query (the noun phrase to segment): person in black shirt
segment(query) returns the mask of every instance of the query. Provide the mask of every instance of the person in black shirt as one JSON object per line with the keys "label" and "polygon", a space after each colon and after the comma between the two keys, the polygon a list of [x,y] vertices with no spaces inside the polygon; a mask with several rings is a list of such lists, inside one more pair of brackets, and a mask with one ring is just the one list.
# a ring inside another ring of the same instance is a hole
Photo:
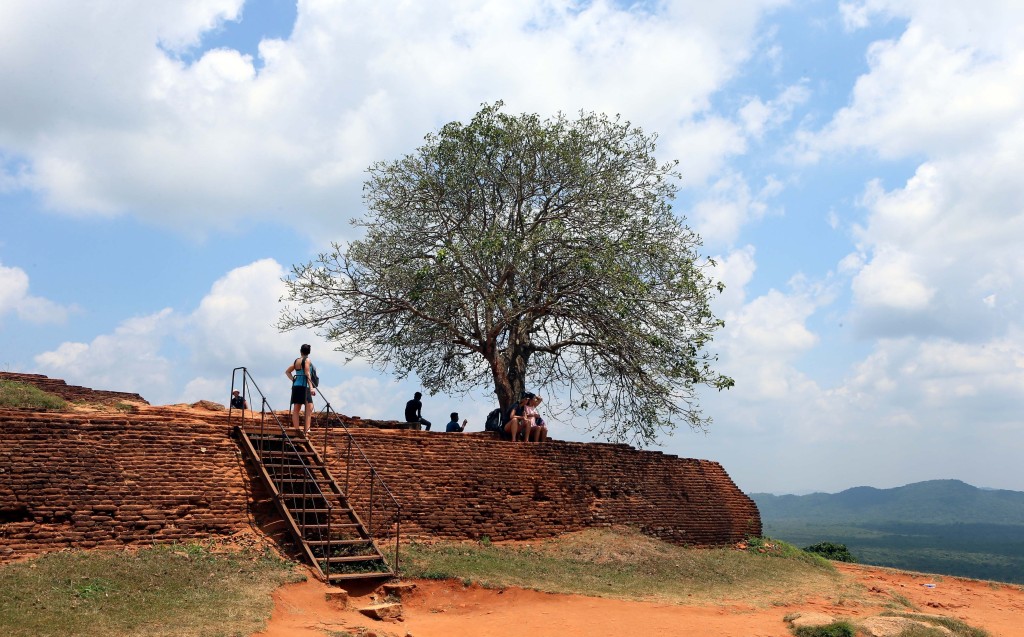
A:
{"label": "person in black shirt", "polygon": [[431,423],[421,416],[422,404],[420,400],[422,396],[421,392],[416,392],[413,399],[408,401],[405,408],[405,422],[421,424],[427,431],[430,431]]}
{"label": "person in black shirt", "polygon": [[230,400],[230,404],[232,408],[241,409],[248,409],[247,401],[240,394],[239,390],[235,390],[232,392],[232,396]]}

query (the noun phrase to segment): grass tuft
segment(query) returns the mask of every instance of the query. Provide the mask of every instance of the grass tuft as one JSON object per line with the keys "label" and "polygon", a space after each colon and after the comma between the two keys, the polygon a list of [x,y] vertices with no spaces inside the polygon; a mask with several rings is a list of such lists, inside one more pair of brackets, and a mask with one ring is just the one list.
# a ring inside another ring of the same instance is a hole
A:
{"label": "grass tuft", "polygon": [[817,626],[802,626],[794,628],[793,631],[796,637],[855,637],[856,633],[855,627],[847,621],[837,621],[827,625]]}
{"label": "grass tuft", "polygon": [[34,386],[26,383],[16,381],[0,380],[0,407],[13,408],[26,408],[49,411],[56,411],[68,409],[68,403],[60,397],[41,390]]}
{"label": "grass tuft", "polygon": [[[902,617],[945,628],[956,637],[990,637],[986,630],[973,627],[955,618],[934,615],[888,612],[882,614],[886,616]],[[902,631],[898,637],[922,637],[943,636],[947,634],[943,631],[927,627],[915,628]]]}
{"label": "grass tuft", "polygon": [[892,590],[890,594],[896,604],[891,605],[891,607],[896,608],[902,607],[908,609],[916,611],[920,609],[916,605],[905,596]]}

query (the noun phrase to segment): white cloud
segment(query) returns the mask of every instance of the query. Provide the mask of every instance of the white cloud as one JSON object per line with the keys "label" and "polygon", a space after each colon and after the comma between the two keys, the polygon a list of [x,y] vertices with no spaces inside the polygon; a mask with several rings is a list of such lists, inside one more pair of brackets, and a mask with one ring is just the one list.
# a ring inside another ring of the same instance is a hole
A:
{"label": "white cloud", "polygon": [[699,235],[708,243],[730,245],[736,240],[743,227],[768,215],[771,211],[768,201],[780,192],[782,184],[773,178],[769,178],[757,193],[753,193],[743,176],[734,172],[728,172],[720,178],[704,192],[704,198],[695,205],[690,213],[690,219]]}
{"label": "white cloud", "polygon": [[714,299],[715,315],[722,316],[727,312],[734,312],[740,309],[746,297],[745,289],[752,279],[757,267],[755,259],[755,250],[753,246],[747,245],[740,249],[735,250],[724,257],[715,257],[716,265],[712,276],[725,285],[724,291]]}
{"label": "white cloud", "polygon": [[877,180],[868,183],[861,202],[868,214],[864,223],[854,227],[859,262],[845,261],[854,293],[853,321],[864,336],[932,335],[970,342],[985,341],[1021,325],[1016,300],[1024,296],[1024,265],[1018,255],[1024,229],[1024,131],[1024,4],[991,0],[969,5],[951,2],[869,0],[843,4],[848,28],[862,28],[878,17],[906,20],[906,28],[899,38],[873,43],[868,52],[869,71],[858,79],[850,100],[821,131],[801,133],[802,142],[810,156],[865,149],[884,158],[917,160],[917,170],[903,185],[887,187]]}
{"label": "white cloud", "polygon": [[747,102],[739,111],[739,117],[747,134],[758,139],[762,138],[766,132],[776,128],[791,119],[796,107],[807,102],[811,95],[810,91],[803,83],[785,88],[776,99],[765,102],[757,97],[750,98]]}
{"label": "white cloud", "polygon": [[29,278],[26,272],[20,268],[14,267],[7,267],[0,264],[0,318],[9,313],[15,313],[22,320],[30,323],[43,324],[63,323],[67,321],[68,315],[73,308],[67,308],[47,299],[29,294]]}
{"label": "white cloud", "polygon": [[65,342],[56,349],[36,356],[34,360],[43,374],[98,388],[141,393],[146,398],[146,391],[166,394],[173,382],[173,363],[161,353],[162,340],[180,325],[180,320],[169,307],[151,315],[126,320],[110,334],[96,337],[89,343]]}
{"label": "white cloud", "polygon": [[855,301],[865,308],[880,307],[898,310],[926,310],[935,293],[934,288],[929,287],[923,277],[916,271],[909,256],[905,254],[892,251],[881,250],[876,252],[871,262],[860,270],[852,282]]}
{"label": "white cloud", "polygon": [[[685,1],[631,8],[601,1],[579,5],[543,0],[514,3],[453,1],[441,4],[303,1],[290,40],[264,40],[259,46],[263,66],[233,50],[210,50],[189,66],[174,57],[197,43],[203,33],[238,17],[241,0],[131,4],[69,3],[57,11],[35,2],[5,3],[0,12],[0,76],[8,98],[0,108],[0,150],[25,158],[25,176],[12,183],[31,185],[58,211],[86,215],[133,214],[189,232],[207,232],[240,217],[268,217],[296,211],[335,233],[349,231],[344,223],[358,207],[363,170],[372,160],[396,158],[445,121],[467,118],[483,102],[506,97],[510,111],[573,112],[581,108],[620,112],[661,137],[666,155],[684,158],[687,179],[701,180],[744,145],[735,124],[707,115],[711,96],[737,73],[738,66],[752,54],[758,20],[781,1],[725,2],[701,7]],[[30,69],[50,69],[44,77]]]}
{"label": "white cloud", "polygon": [[196,308],[190,312],[168,308],[152,315],[125,320],[110,334],[98,336],[88,343],[67,342],[34,358],[42,373],[95,387],[136,392],[156,403],[185,402],[207,399],[223,402],[229,393],[231,370],[245,366],[276,409],[286,408],[287,398],[281,396],[280,386],[287,384],[283,372],[299,354],[300,344],[313,344],[313,358],[327,383],[332,377],[339,396],[344,395],[346,405],[358,406],[367,413],[374,412],[370,399],[374,393],[358,376],[369,368],[359,360],[343,367],[345,355],[335,351],[309,329],[281,333],[276,328],[281,298],[285,292],[283,266],[271,259],[264,259],[233,269],[213,283]]}

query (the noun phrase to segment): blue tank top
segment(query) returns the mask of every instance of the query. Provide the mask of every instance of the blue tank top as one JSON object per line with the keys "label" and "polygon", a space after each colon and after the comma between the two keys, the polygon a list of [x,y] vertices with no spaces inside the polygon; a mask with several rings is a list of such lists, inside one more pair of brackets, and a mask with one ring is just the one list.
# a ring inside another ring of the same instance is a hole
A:
{"label": "blue tank top", "polygon": [[296,368],[296,370],[293,382],[293,386],[306,386],[307,384],[304,369],[304,359],[296,359],[295,363],[300,363],[297,365],[293,363]]}

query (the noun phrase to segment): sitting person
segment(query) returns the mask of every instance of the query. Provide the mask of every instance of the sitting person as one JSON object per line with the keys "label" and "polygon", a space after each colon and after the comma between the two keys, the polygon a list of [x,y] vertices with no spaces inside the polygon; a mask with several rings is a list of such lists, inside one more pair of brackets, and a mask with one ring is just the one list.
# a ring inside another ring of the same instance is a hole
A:
{"label": "sitting person", "polygon": [[507,419],[503,428],[503,438],[514,441],[524,439],[527,431],[526,406],[533,394],[523,392],[519,401],[512,406],[507,411]]}
{"label": "sitting person", "polygon": [[457,412],[453,412],[450,414],[451,420],[446,426],[445,432],[463,432],[468,424],[468,419],[464,419],[461,428],[458,422],[459,415]]}
{"label": "sitting person", "polygon": [[240,394],[239,390],[233,390],[232,395],[230,400],[230,404],[231,408],[238,409],[248,409],[247,401]]}
{"label": "sitting person", "polygon": [[542,400],[539,396],[530,394],[531,397],[527,403],[525,411],[528,424],[525,438],[527,441],[542,442],[547,439],[548,430],[544,421],[540,416],[537,409]]}
{"label": "sitting person", "polygon": [[415,392],[413,399],[407,402],[405,409],[405,418],[406,422],[422,425],[426,431],[430,431],[431,423],[421,416],[422,403],[420,400],[423,395],[419,392]]}

